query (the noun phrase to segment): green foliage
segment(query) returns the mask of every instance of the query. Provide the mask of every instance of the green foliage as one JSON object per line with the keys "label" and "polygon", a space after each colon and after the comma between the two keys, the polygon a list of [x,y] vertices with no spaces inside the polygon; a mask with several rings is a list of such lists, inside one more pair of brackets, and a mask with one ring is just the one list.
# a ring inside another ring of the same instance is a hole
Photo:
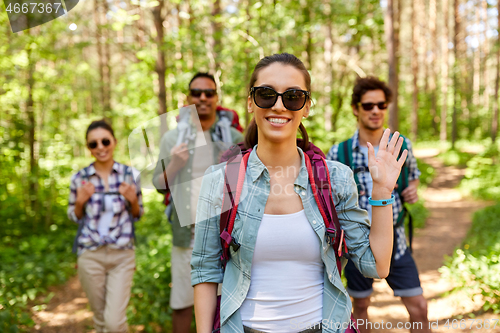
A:
{"label": "green foliage", "polygon": [[[17,332],[19,327],[29,327],[33,325],[29,307],[36,303],[34,309],[42,307],[50,298],[42,299],[38,297],[47,293],[47,287],[64,283],[71,276],[76,274],[75,267],[76,256],[70,252],[76,230],[76,225],[68,221],[64,214],[60,218],[65,220],[66,226],[58,227],[54,224],[48,233],[29,236],[29,231],[14,240],[12,236],[4,236],[0,251],[0,332]],[[170,226],[163,214],[162,196],[152,191],[144,191],[145,214],[137,224],[136,270],[129,306],[127,310],[130,325],[144,325],[147,332],[155,332],[155,326],[168,327],[171,320],[171,313],[169,306],[170,284],[171,280],[170,267],[170,258],[171,236]]]}
{"label": "green foliage", "polygon": [[424,186],[425,187],[429,185],[432,181],[435,175],[435,169],[430,165],[426,163],[421,159],[417,159],[417,164],[418,168],[421,172],[420,178],[420,186]]}
{"label": "green foliage", "polygon": [[489,200],[500,201],[500,174],[499,151],[498,147],[495,145],[491,145],[488,149],[472,158],[467,164],[468,167],[465,175],[465,179],[461,182],[461,188],[478,198]]}
{"label": "green foliage", "polygon": [[455,166],[464,167],[466,166],[468,161],[471,160],[474,155],[475,154],[464,152],[459,150],[455,150],[451,149],[445,152],[438,155],[438,158],[447,166]]}
{"label": "green foliage", "polygon": [[[414,204],[407,204],[405,205],[407,209],[411,215],[413,219],[413,225],[414,229],[419,229],[425,227],[425,222],[429,216],[429,212],[425,205],[425,201],[420,192],[419,194],[419,200]],[[435,169],[431,166],[420,159],[417,159],[417,163],[418,167],[421,172],[420,178],[419,192],[422,190],[430,184],[434,176]],[[409,231],[409,219],[407,218],[405,222],[407,226],[406,228],[407,236]]]}
{"label": "green foliage", "polygon": [[139,234],[136,252],[136,265],[137,269],[134,275],[134,280],[130,302],[127,311],[129,323],[133,325],[144,325],[146,332],[156,332],[156,326],[167,327],[171,321],[171,313],[169,305],[171,274],[170,267],[170,253],[172,238],[169,224],[163,213],[165,207],[162,203],[162,197],[154,193],[145,197],[148,202],[145,215],[137,224],[137,229]]}
{"label": "green foliage", "polygon": [[[419,229],[425,227],[425,222],[429,215],[429,211],[428,210],[424,205],[424,201],[422,198],[418,198],[420,199],[414,204],[406,204],[406,206],[413,219],[413,225],[414,229]],[[407,225],[406,231],[408,232],[408,224]],[[409,223],[408,220],[404,223],[408,223]]]}
{"label": "green foliage", "polygon": [[65,282],[67,278],[75,273],[74,264],[74,257],[71,253],[71,246],[74,232],[70,230],[58,231],[57,228],[51,228],[55,231],[42,235],[25,236],[19,242],[13,242],[9,236],[4,237],[5,244],[0,247],[0,332],[12,332],[12,327],[23,326],[32,326],[33,322],[27,308],[36,298],[47,291],[47,287]]}
{"label": "green foliage", "polygon": [[464,242],[463,249],[457,249],[452,257],[448,258],[446,264],[440,270],[444,277],[453,281],[458,285],[457,290],[466,290],[473,296],[481,294],[485,302],[483,308],[486,311],[491,310],[495,313],[500,313],[500,218],[500,203],[497,204],[479,211],[474,214],[472,226]]}

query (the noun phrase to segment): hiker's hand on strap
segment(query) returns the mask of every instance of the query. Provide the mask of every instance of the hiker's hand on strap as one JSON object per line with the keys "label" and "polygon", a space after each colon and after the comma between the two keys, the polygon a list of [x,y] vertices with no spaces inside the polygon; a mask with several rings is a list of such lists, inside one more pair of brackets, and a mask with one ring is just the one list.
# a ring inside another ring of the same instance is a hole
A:
{"label": "hiker's hand on strap", "polygon": [[126,199],[130,204],[130,211],[134,217],[139,217],[140,213],[140,208],[137,195],[137,191],[136,185],[132,184],[129,184],[125,182],[122,182],[118,188],[118,192],[126,198]]}
{"label": "hiker's hand on strap", "polygon": [[133,184],[129,184],[125,182],[122,182],[118,188],[118,192],[126,198],[126,200],[133,204],[138,200],[136,189],[136,186]]}
{"label": "hiker's hand on strap", "polygon": [[172,147],[171,152],[170,152],[172,157],[171,160],[172,165],[176,171],[184,167],[186,164],[189,158],[189,152],[187,148],[187,144],[185,143],[181,143],[180,145]]}
{"label": "hiker's hand on strap", "polygon": [[418,195],[417,190],[419,182],[418,178],[417,180],[410,181],[408,187],[404,190],[401,193],[405,202],[412,204],[416,203],[418,200]]}
{"label": "hiker's hand on strap", "polygon": [[396,131],[389,142],[390,130],[386,128],[379,144],[379,148],[376,157],[372,143],[368,143],[368,164],[373,183],[373,190],[377,189],[385,192],[392,193],[400,173],[402,167],[409,151],[405,150],[398,161],[397,159],[403,143],[404,138],[399,136],[399,132]]}
{"label": "hiker's hand on strap", "polygon": [[82,181],[82,186],[77,188],[76,203],[83,205],[87,202],[94,193],[95,192],[95,188],[93,184],[91,182],[87,181]]}

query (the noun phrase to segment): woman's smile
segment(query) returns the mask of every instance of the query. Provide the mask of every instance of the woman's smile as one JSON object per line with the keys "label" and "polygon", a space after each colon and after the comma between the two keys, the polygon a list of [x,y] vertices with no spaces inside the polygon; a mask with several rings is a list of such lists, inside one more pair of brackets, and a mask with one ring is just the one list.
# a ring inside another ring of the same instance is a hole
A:
{"label": "woman's smile", "polygon": [[273,116],[272,116],[264,118],[273,126],[276,127],[282,127],[289,123],[291,120],[291,119],[283,117]]}

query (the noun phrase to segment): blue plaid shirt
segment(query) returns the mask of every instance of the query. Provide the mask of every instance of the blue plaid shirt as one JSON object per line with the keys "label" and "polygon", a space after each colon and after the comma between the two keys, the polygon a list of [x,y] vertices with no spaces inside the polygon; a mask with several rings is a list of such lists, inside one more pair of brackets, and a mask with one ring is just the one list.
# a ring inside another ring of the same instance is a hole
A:
{"label": "blue plaid shirt", "polygon": [[[67,212],[69,218],[73,221],[79,223],[83,223],[82,231],[78,238],[78,256],[87,250],[94,250],[106,244],[110,247],[116,249],[131,249],[134,247],[132,233],[132,223],[138,220],[142,216],[144,212],[142,200],[142,194],[139,181],[135,181],[133,175],[131,167],[117,162],[115,162],[111,173],[108,179],[109,192],[118,192],[118,188],[121,182],[125,181],[130,184],[135,184],[140,208],[140,216],[131,220],[131,215],[128,210],[128,201],[121,195],[113,195],[113,209],[114,215],[110,223],[109,234],[105,237],[101,237],[98,231],[98,225],[103,207],[105,186],[103,181],[96,173],[93,162],[87,167],[78,171],[71,179],[69,201]],[[80,221],[75,214],[76,189],[82,186],[82,181],[89,181],[95,186],[95,192],[87,202],[84,208],[84,214]]]}
{"label": "blue plaid shirt", "polygon": [[[192,268],[191,277],[192,285],[209,282],[214,283],[222,283],[221,316],[221,333],[243,333],[243,326],[239,309],[247,294],[251,283],[251,272],[253,255],[259,227],[270,191],[270,176],[268,170],[258,157],[254,148],[250,154],[243,188],[232,234],[241,245],[238,251],[229,250],[231,258],[223,272],[220,258],[222,253],[219,228],[224,184],[224,163],[209,168],[204,175],[197,208],[197,222],[195,226],[195,241],[191,263]],[[337,267],[334,249],[326,241],[324,223],[311,190],[302,150],[298,148],[301,159],[301,168],[294,184],[294,190],[301,199],[307,219],[320,240],[320,252],[324,267],[323,314],[323,332],[343,332],[347,326],[340,328],[342,324],[348,325],[352,306],[349,296],[342,283]],[[367,212],[359,207],[356,186],[351,169],[337,162],[327,161],[332,187],[333,199],[340,222],[345,233],[349,256],[360,271],[368,277],[378,277],[375,262],[369,241],[369,231],[370,227]],[[278,279],[286,279],[288,272],[284,272]],[[291,332],[295,323],[291,323]]]}
{"label": "blue plaid shirt", "polygon": [[[368,170],[368,156],[364,154],[360,151],[359,140],[359,130],[357,130],[352,137],[352,150],[353,154],[352,161],[352,169],[361,168],[365,170],[364,172],[359,172],[357,176],[360,184],[360,194],[359,204],[361,208],[366,209],[368,208],[368,199],[371,194],[367,190],[367,182],[372,179]],[[412,146],[410,140],[405,137],[408,153],[406,164],[409,170],[409,181],[418,179],[421,174],[417,166],[417,162],[412,150]],[[397,243],[394,256],[395,260],[399,259],[405,252],[407,248],[405,229],[404,225],[394,230]],[[399,215],[403,209],[403,205],[400,197],[397,191],[395,189],[392,194],[395,196],[395,203],[392,205],[393,209],[393,219],[395,225]],[[338,145],[333,145],[329,151],[326,157],[329,160],[338,161]]]}

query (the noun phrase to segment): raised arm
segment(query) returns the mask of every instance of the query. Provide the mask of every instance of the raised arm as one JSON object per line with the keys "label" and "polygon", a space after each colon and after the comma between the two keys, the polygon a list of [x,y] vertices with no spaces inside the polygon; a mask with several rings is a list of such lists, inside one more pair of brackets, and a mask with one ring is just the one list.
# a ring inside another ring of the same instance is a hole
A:
{"label": "raised arm", "polygon": [[[380,142],[378,152],[376,156],[372,144],[368,142],[368,161],[370,172],[373,181],[372,200],[378,200],[389,199],[399,176],[402,166],[407,156],[407,150],[405,150],[398,162],[397,158],[403,142],[403,138],[399,137],[399,133],[395,132],[389,143],[390,132],[388,128],[384,133]],[[393,219],[392,204],[385,206],[373,206],[372,213],[372,223],[369,237],[370,241],[370,246],[376,262],[377,273],[381,278],[386,277],[389,273],[393,242]]]}

